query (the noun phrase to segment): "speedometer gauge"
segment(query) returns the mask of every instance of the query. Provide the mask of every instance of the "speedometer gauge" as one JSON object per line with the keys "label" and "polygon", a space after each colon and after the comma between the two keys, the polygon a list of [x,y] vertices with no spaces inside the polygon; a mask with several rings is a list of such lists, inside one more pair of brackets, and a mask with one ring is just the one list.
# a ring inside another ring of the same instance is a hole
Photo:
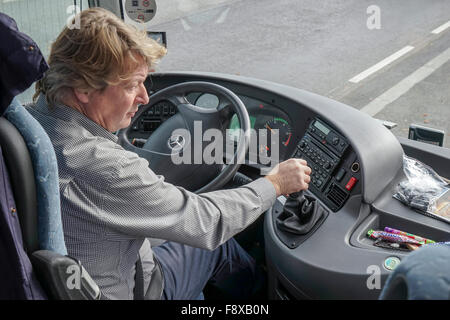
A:
{"label": "speedometer gauge", "polygon": [[287,121],[281,118],[273,118],[273,119],[266,122],[264,126],[269,132],[268,133],[272,133],[272,135],[275,131],[273,130],[278,130],[280,144],[280,148],[287,147],[291,141],[292,133],[291,127],[289,125]]}
{"label": "speedometer gauge", "polygon": [[[288,122],[284,119],[279,117],[275,117],[270,120],[266,121],[263,126],[264,131],[260,133],[259,138],[259,155],[265,157],[272,157],[277,153],[280,159],[284,159],[287,149],[292,139],[292,131],[290,126]],[[274,155],[273,152],[276,145],[278,150]],[[262,134],[266,137],[260,135]],[[277,140],[272,140],[275,138]],[[279,133],[276,135],[274,134]]]}

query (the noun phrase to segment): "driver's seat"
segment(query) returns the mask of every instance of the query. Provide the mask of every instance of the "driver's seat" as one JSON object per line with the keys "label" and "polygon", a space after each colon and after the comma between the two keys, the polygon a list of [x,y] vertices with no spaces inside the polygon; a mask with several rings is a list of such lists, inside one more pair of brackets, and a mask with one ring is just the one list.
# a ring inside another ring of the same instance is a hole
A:
{"label": "driver's seat", "polygon": [[15,266],[1,281],[0,299],[56,299],[81,300],[99,299],[101,295],[100,290],[78,261],[68,256],[64,240],[60,212],[60,206],[57,163],[52,144],[44,130],[15,98],[5,112],[5,117],[0,117],[0,147],[2,158],[1,165],[1,179],[2,213],[0,217],[2,226],[0,236],[4,248],[0,253],[2,262],[7,259],[9,265]]}

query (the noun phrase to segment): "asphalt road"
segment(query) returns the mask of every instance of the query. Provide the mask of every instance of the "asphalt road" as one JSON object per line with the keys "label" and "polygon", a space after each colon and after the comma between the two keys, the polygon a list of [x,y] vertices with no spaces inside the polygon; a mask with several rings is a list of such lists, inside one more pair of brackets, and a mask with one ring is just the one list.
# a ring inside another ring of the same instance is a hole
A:
{"label": "asphalt road", "polygon": [[[409,125],[413,123],[446,131],[445,146],[450,147],[450,72],[449,53],[440,58],[442,64],[423,78],[414,76],[415,72],[443,53],[450,47],[450,26],[436,35],[430,32],[450,21],[450,0],[388,0],[382,1],[344,0],[281,0],[277,1],[261,0],[217,1],[216,7],[207,6],[205,2],[187,1],[181,9],[177,9],[181,1],[164,1],[164,6],[172,8],[171,14],[152,24],[152,30],[163,30],[167,32],[169,53],[160,64],[159,70],[195,70],[235,74],[268,80],[300,88],[326,96],[363,110],[373,101],[395,87],[405,79],[413,75],[409,90],[396,90],[382,109],[372,114],[375,118],[392,121],[399,125],[392,132],[397,135],[407,137]],[[354,77],[377,64],[407,46],[414,48],[357,83],[349,82]],[[366,11],[372,5],[379,7],[380,29],[368,29],[368,22],[376,22],[372,11]]]}
{"label": "asphalt road", "polygon": [[[392,130],[394,134],[407,137],[409,124],[414,123],[445,131],[445,146],[450,148],[450,0],[203,0],[157,0],[158,11],[150,26],[151,30],[167,32],[169,54],[159,64],[159,71],[199,71],[220,72],[264,79],[311,91],[345,103],[370,114],[376,118],[392,121],[399,125]],[[18,21],[20,27],[37,41],[45,53],[68,17],[66,10],[68,5],[73,4],[73,0],[0,0],[0,11],[11,13]],[[379,29],[368,28],[378,23]],[[398,56],[387,61],[393,54]]]}

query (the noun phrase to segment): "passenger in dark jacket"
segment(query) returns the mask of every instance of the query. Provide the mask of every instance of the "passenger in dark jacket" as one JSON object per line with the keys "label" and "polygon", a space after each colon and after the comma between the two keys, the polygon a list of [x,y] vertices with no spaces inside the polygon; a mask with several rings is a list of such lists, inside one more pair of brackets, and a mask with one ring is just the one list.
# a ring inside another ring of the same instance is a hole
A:
{"label": "passenger in dark jacket", "polygon": [[[46,297],[35,276],[28,256],[24,249],[21,230],[7,167],[3,158],[4,153],[0,146],[0,300],[9,299],[45,299]],[[0,13],[0,116],[2,116],[16,95],[20,94],[43,76],[48,67],[39,49],[32,39],[19,31],[15,21],[7,15]]]}
{"label": "passenger in dark jacket", "polygon": [[16,22],[9,16],[0,12],[0,115],[2,115],[15,96],[21,93],[31,86],[34,82],[40,79],[48,68],[48,66],[40,50],[34,41],[28,36],[18,30]]}

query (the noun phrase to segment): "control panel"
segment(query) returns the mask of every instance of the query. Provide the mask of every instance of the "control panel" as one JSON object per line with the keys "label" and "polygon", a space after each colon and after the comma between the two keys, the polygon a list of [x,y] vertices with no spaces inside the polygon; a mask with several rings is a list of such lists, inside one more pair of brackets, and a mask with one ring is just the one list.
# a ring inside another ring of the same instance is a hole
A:
{"label": "control panel", "polygon": [[348,143],[344,137],[343,137],[334,130],[324,123],[318,119],[315,119],[311,124],[308,129],[309,133],[319,141],[320,141],[322,145],[326,146],[339,156],[342,156],[348,146]]}
{"label": "control panel", "polygon": [[[160,101],[146,110],[146,111],[141,114],[138,119],[133,119],[131,129],[128,137],[131,143],[137,147],[141,147],[152,133],[165,121],[177,113],[177,109],[174,104],[168,101]],[[140,108],[145,108],[144,106]]]}
{"label": "control panel", "polygon": [[313,171],[311,175],[311,182],[318,190],[322,191],[326,185],[330,178],[332,172],[335,168],[339,162],[339,158],[332,154],[325,151],[320,147],[315,139],[310,135],[306,134],[298,145],[298,149],[296,157],[301,157],[306,160]]}
{"label": "control panel", "polygon": [[348,164],[348,159],[344,160],[348,154],[349,146],[348,140],[330,126],[316,117],[310,124],[305,134],[298,144],[293,156],[297,158],[305,159],[312,170],[311,175],[311,181],[308,188],[331,209],[336,212],[343,206],[349,195],[351,190],[359,179],[354,177],[342,186],[343,179],[347,172],[344,168]]}

